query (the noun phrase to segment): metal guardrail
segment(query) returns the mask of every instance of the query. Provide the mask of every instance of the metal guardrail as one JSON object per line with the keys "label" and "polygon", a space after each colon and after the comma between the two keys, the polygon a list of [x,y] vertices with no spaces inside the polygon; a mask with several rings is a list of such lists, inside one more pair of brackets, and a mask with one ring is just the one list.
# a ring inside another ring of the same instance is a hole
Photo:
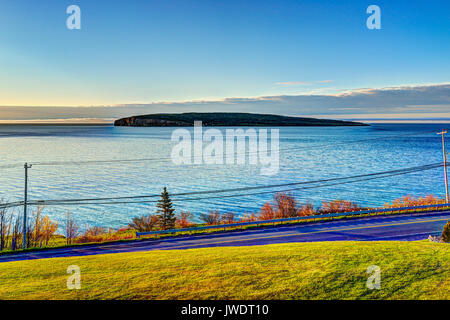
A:
{"label": "metal guardrail", "polygon": [[319,219],[346,216],[377,213],[390,212],[414,210],[450,207],[450,202],[445,204],[439,204],[419,206],[405,207],[381,209],[368,210],[347,212],[318,215],[276,219],[268,220],[262,220],[228,224],[215,225],[178,229],[162,230],[147,232],[136,232],[136,237],[139,238],[142,236],[152,235],[167,234],[185,232],[189,232],[206,230],[217,229],[236,228],[251,225],[256,225],[256,227],[265,224],[273,224],[287,222],[315,219]]}

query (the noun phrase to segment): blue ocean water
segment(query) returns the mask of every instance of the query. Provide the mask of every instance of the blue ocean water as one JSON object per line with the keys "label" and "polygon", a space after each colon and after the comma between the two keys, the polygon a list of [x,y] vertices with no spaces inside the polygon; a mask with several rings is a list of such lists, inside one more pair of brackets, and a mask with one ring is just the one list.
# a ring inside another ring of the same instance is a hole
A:
{"label": "blue ocean water", "polygon": [[[444,124],[375,124],[365,127],[279,127],[280,140],[279,173],[273,176],[260,175],[260,167],[252,165],[176,165],[169,160],[174,144],[171,140],[172,128],[139,128],[117,127],[108,125],[88,126],[0,125],[0,198],[7,202],[23,200],[24,169],[22,164],[26,162],[35,164],[29,171],[29,200],[116,197],[158,194],[166,185],[169,192],[173,193],[269,185],[350,176],[442,162],[441,137],[435,133],[448,126]],[[410,194],[416,196],[431,194],[444,196],[443,168],[431,170],[381,179],[309,189],[291,191],[302,202],[310,200],[317,206],[324,200],[341,199],[354,201],[365,206],[379,206],[396,198]],[[116,228],[126,225],[132,217],[156,212],[155,203],[131,203],[125,204],[115,204],[63,206],[46,206],[44,213],[61,222],[67,210],[72,212],[80,225],[112,227]],[[220,197],[187,201],[175,199],[174,204],[177,211],[191,211],[197,218],[200,213],[215,210],[241,215],[258,211],[264,202],[273,198],[271,193],[249,195],[253,191],[241,191],[242,197]],[[76,163],[82,161],[143,158],[154,160],[131,162],[104,162]]]}

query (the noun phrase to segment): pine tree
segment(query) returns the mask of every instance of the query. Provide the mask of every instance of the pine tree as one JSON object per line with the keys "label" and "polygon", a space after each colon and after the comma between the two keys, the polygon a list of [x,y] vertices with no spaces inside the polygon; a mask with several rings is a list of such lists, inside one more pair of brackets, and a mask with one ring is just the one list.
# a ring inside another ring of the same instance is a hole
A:
{"label": "pine tree", "polygon": [[444,242],[449,243],[450,241],[450,221],[448,221],[444,227],[441,237],[441,240]]}
{"label": "pine tree", "polygon": [[174,229],[175,228],[175,224],[176,218],[174,212],[175,211],[172,207],[172,202],[165,186],[161,194],[161,198],[158,202],[156,206],[158,207],[157,213],[159,213],[158,218],[159,216],[159,221],[161,229],[164,230]]}

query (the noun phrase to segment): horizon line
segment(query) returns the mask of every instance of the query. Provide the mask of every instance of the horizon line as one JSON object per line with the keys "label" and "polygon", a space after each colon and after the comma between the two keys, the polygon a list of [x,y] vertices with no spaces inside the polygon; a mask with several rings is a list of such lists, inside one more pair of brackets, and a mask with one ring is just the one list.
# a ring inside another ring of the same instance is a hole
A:
{"label": "horizon line", "polygon": [[[112,125],[116,119],[108,118],[68,118],[66,119],[26,119],[0,120],[0,125]],[[420,119],[416,118],[360,118],[362,119],[354,118],[343,118],[335,119],[327,117],[322,119],[332,120],[349,121],[356,122],[380,124],[384,123],[389,124],[405,124],[409,123],[414,124],[429,124],[450,123],[450,118],[424,118]],[[307,118],[319,118],[317,117],[300,116]]]}

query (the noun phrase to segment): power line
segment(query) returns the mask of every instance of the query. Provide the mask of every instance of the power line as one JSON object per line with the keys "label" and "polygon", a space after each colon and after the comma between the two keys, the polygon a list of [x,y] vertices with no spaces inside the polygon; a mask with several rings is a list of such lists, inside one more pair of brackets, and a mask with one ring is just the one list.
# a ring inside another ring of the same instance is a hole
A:
{"label": "power line", "polygon": [[[345,184],[361,182],[365,181],[385,178],[395,176],[412,173],[418,172],[420,171],[411,171],[409,172],[399,173],[388,175],[383,176],[379,176],[357,180],[347,181],[336,183],[319,185],[315,186],[310,186],[298,188],[294,188],[283,190],[276,190],[246,194],[238,194],[208,197],[190,198],[174,199],[174,201],[198,201],[212,199],[218,199],[231,198],[252,196],[254,195],[271,194],[277,192],[285,192],[301,190],[318,188],[327,187]],[[65,202],[49,204],[44,205],[78,205],[106,205],[129,204],[146,204],[159,202],[156,200],[143,201],[132,201],[110,202],[89,202],[83,203],[75,202],[65,203]],[[434,169],[435,168],[425,169],[426,170]]]}
{"label": "power line", "polygon": [[[355,181],[347,181],[347,183],[362,181],[366,178],[372,177],[381,178],[398,175],[429,170],[442,167],[443,163],[438,163],[436,164],[424,165],[420,166],[375,173],[366,174],[344,177],[324,179],[319,180],[298,182],[260,186],[246,187],[225,189],[176,193],[170,195],[173,197],[208,194],[226,193],[233,192],[247,191],[261,189],[276,188],[300,185],[305,185],[336,181],[355,179],[362,179]],[[128,200],[160,197],[159,193],[151,195],[128,196],[122,197],[115,197],[93,198],[45,200],[40,200],[30,201],[28,205],[68,205],[72,203],[80,205],[81,204],[111,204],[112,202],[103,203],[98,201]],[[183,198],[174,200],[181,201],[186,201],[189,199]],[[307,188],[295,188],[290,190],[309,189]],[[142,203],[149,203],[157,201],[142,201]],[[331,185],[345,184],[341,182],[333,184]],[[122,203],[133,203],[130,201],[123,201]],[[271,191],[266,193],[280,192],[281,191]],[[227,195],[219,197],[227,198]],[[200,198],[195,198],[194,200],[200,200]],[[310,187],[311,189],[318,186]]]}
{"label": "power line", "polygon": [[24,203],[24,201],[19,201],[15,202],[1,204],[0,202],[0,209],[5,209],[15,207],[22,206]]}

